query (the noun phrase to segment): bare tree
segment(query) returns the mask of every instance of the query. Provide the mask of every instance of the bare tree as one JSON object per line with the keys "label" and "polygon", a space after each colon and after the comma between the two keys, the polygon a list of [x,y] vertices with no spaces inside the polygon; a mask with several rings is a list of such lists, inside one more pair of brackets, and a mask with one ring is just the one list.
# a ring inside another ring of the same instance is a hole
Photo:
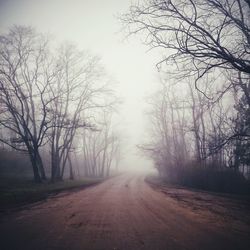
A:
{"label": "bare tree", "polygon": [[173,62],[179,64],[185,64],[189,74],[191,68],[199,79],[214,68],[229,69],[233,69],[243,73],[250,74],[250,61],[249,57],[250,49],[250,23],[249,19],[250,11],[249,1],[241,0],[152,0],[144,0],[130,7],[130,12],[122,17],[122,20],[129,25],[130,33],[146,33],[146,43],[155,48],[160,47],[164,49],[168,49],[166,57],[162,61],[169,63]]}
{"label": "bare tree", "polygon": [[102,118],[99,122],[97,126],[98,130],[94,131],[89,130],[85,130],[83,136],[83,144],[84,164],[85,174],[88,176],[106,177],[110,175],[110,170],[112,165],[117,168],[117,162],[119,162],[119,156],[117,159],[117,154],[120,148],[119,139],[117,135],[115,135],[112,125],[112,114],[109,108],[102,111]]}
{"label": "bare tree", "polygon": [[[189,94],[186,98],[189,102],[188,112],[193,120],[187,119],[189,126],[194,137],[196,158],[205,165],[215,161],[221,166],[230,165],[239,166],[240,158],[245,158],[240,153],[246,152],[243,145],[249,145],[249,121],[250,59],[250,5],[248,0],[140,0],[131,6],[129,12],[121,17],[128,30],[129,35],[139,33],[145,35],[145,43],[152,48],[159,49],[164,56],[157,66],[162,72],[164,63],[167,65],[166,69],[171,79],[182,84],[184,89],[185,83],[189,81]],[[174,114],[178,114],[175,102],[169,102],[167,110],[173,116],[168,119],[173,124],[180,123]],[[173,136],[168,145],[173,144],[175,149],[174,154],[177,155],[177,137],[175,132],[177,125],[174,130],[166,130]],[[151,147],[153,154],[157,154],[162,147],[153,143],[156,147]],[[243,100],[244,107],[231,97],[238,95],[238,100]],[[192,85],[203,94],[195,93]],[[228,105],[227,101],[232,103]]]}
{"label": "bare tree", "polygon": [[57,76],[57,80],[55,84],[51,89],[51,94],[54,101],[51,103],[50,112],[52,118],[53,126],[51,130],[51,149],[52,181],[63,178],[65,168],[73,143],[77,128],[90,127],[85,119],[84,115],[87,109],[96,107],[97,104],[94,103],[94,98],[104,90],[104,86],[97,87],[95,82],[100,75],[101,69],[98,63],[98,58],[96,58],[80,51],[72,44],[64,44],[59,50],[59,56],[57,65],[59,69]]}
{"label": "bare tree", "polygon": [[180,90],[175,86],[168,85],[164,80],[162,80],[161,87],[159,91],[152,97],[150,103],[151,107],[151,111],[149,114],[152,126],[151,133],[152,134],[151,139],[146,145],[142,146],[143,150],[148,151],[155,161],[159,174],[165,176],[170,175],[174,178],[175,173],[178,173],[177,168],[183,168],[189,159],[191,154],[190,135],[188,138],[188,120],[189,116],[187,103],[181,94],[175,95]]}
{"label": "bare tree", "polygon": [[38,149],[43,145],[50,122],[48,115],[48,109],[52,99],[49,97],[48,92],[55,77],[54,67],[48,51],[48,40],[43,36],[35,32],[32,28],[19,26],[14,26],[8,33],[0,37],[0,77],[1,103],[0,126],[12,131],[13,138],[0,138],[1,141],[13,148],[28,153],[32,164],[35,181],[39,182],[46,177],[41,157]]}

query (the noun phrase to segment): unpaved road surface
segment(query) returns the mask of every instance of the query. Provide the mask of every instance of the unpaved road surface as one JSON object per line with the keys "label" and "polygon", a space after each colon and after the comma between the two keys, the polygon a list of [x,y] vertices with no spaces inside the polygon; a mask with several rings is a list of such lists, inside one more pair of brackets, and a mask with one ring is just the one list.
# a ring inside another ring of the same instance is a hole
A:
{"label": "unpaved road surface", "polygon": [[[21,211],[6,215],[1,219],[0,228],[0,250],[30,250],[63,249],[72,250],[105,249],[116,250],[125,249],[180,250],[184,249],[201,250],[211,249],[226,250],[250,249],[250,238],[249,211],[242,209],[243,213],[248,213],[245,220],[243,216],[231,216],[228,202],[219,209],[221,213],[212,210],[213,202],[219,207],[216,196],[205,201],[192,199],[192,191],[184,192],[184,196],[192,200],[190,204],[177,198],[175,194],[179,194],[180,190],[171,188],[167,191],[155,188],[145,182],[143,176],[127,175],[121,175],[110,179],[101,184],[79,191],[54,197]],[[204,194],[200,193],[198,197],[202,198]]]}

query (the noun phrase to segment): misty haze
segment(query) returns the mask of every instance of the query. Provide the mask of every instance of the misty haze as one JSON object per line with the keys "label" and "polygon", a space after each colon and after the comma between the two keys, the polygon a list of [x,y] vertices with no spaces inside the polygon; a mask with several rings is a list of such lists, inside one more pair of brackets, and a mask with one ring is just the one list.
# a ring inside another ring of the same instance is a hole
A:
{"label": "misty haze", "polygon": [[250,0],[244,0],[20,0],[0,0],[0,250],[144,250],[250,250]]}

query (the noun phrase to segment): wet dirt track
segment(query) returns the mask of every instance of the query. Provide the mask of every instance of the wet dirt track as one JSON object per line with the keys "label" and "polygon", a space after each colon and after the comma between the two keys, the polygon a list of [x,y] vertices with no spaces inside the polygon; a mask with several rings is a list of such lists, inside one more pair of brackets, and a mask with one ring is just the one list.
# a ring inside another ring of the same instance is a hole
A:
{"label": "wet dirt track", "polygon": [[250,232],[249,225],[241,221],[231,221],[208,211],[199,212],[188,206],[183,206],[175,199],[153,188],[144,181],[144,176],[124,174],[110,179],[98,185],[65,195],[59,195],[22,211],[6,216],[0,225],[0,249],[5,250],[25,249],[40,250],[53,249],[82,250],[95,249],[99,250],[142,249],[162,250],[189,249],[195,250],[250,249]]}

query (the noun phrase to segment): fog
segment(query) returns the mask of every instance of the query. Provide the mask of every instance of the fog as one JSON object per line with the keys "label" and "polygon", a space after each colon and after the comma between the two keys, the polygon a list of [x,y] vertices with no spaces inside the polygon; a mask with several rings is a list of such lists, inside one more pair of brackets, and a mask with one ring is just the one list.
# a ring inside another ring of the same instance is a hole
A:
{"label": "fog", "polygon": [[151,167],[151,161],[142,156],[137,150],[136,145],[143,143],[147,134],[146,130],[147,126],[147,119],[144,113],[147,106],[145,99],[154,89],[157,81],[157,72],[155,66],[158,58],[155,52],[149,51],[147,47],[141,44],[140,40],[132,38],[127,39],[123,32],[121,32],[121,24],[117,18],[120,13],[124,13],[129,7],[131,1],[113,0],[102,1],[100,0],[72,0],[74,1],[60,0],[51,1],[49,0],[40,1],[28,0],[16,1],[1,1],[0,6],[0,26],[1,32],[5,31],[14,24],[33,26],[39,32],[47,33],[51,36],[53,40],[59,43],[66,40],[74,42],[80,49],[89,50],[92,54],[97,55],[101,58],[102,63],[113,80],[113,87],[117,94],[121,98],[122,102],[117,111],[116,127],[122,139],[122,159],[120,163],[120,169],[147,169]]}
{"label": "fog", "polygon": [[202,249],[249,250],[250,240],[250,32],[250,0],[52,0],[0,0],[0,248],[13,250],[80,249],[149,249],[172,249],[185,250]]}

